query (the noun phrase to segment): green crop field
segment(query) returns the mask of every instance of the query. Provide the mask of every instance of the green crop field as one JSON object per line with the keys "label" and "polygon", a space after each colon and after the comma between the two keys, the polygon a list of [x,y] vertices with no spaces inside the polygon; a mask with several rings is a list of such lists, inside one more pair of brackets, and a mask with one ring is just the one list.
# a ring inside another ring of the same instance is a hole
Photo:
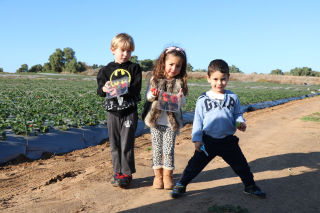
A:
{"label": "green crop field", "polygon": [[[102,123],[106,123],[106,114],[101,105],[104,99],[96,94],[97,84],[95,80],[82,80],[86,77],[73,78],[73,75],[62,80],[35,78],[36,79],[0,78],[0,139],[5,139],[5,129],[10,128],[17,134],[32,134],[36,135],[40,132],[46,132],[53,128],[61,129],[62,131],[67,130],[71,127],[92,126]],[[305,95],[314,92],[319,93],[320,85],[312,85],[310,86],[266,83],[244,82],[230,81],[227,88],[236,93],[239,97],[242,105],[252,104],[255,103]],[[196,101],[199,95],[205,91],[209,91],[210,87],[206,80],[188,80],[189,95],[187,97],[187,103],[183,110],[185,112],[190,112],[194,111]],[[142,90],[142,100],[139,105],[139,116],[141,113],[143,104],[145,100],[144,96],[147,84],[144,79]]]}

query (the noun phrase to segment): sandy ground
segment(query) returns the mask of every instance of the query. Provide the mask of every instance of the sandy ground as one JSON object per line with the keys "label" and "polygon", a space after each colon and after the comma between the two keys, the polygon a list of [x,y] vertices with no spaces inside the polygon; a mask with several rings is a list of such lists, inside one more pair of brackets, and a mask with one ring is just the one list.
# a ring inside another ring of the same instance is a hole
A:
{"label": "sandy ground", "polygon": [[[300,118],[315,112],[320,112],[320,96],[294,101],[278,106],[244,114],[248,127],[246,132],[235,133],[240,139],[240,145],[248,161],[257,183],[267,194],[267,199],[259,199],[243,194],[243,186],[239,179],[222,159],[218,157],[213,160],[197,178],[188,186],[186,195],[176,200],[169,198],[169,190],[156,190],[152,188],[153,174],[151,167],[151,151],[147,151],[151,146],[149,133],[136,138],[135,152],[137,172],[130,187],[126,190],[111,186],[110,182],[112,175],[112,164],[109,149],[109,142],[105,141],[100,145],[57,156],[48,153],[38,160],[29,160],[22,156],[18,159],[0,167],[0,212],[7,212],[114,212],[207,212],[207,208],[215,204],[220,205],[229,204],[246,208],[251,212],[275,213],[290,212],[320,212],[320,124],[313,122],[302,122]],[[194,151],[194,147],[191,138],[192,124],[184,127],[177,138],[175,151],[176,167],[173,180],[177,181]]]}

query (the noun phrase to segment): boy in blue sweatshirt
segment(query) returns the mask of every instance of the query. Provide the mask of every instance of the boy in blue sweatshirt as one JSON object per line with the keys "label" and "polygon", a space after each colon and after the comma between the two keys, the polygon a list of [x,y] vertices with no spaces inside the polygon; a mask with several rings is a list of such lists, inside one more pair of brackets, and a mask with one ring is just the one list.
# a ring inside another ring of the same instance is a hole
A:
{"label": "boy in blue sweatshirt", "polygon": [[237,129],[244,132],[246,129],[246,125],[241,108],[240,102],[237,95],[225,89],[230,76],[229,71],[229,67],[227,63],[220,59],[211,61],[208,67],[207,80],[212,86],[211,90],[200,95],[197,101],[196,106],[192,134],[192,140],[195,145],[195,152],[193,156],[189,161],[187,166],[183,172],[180,179],[170,194],[171,198],[178,198],[186,192],[186,187],[205,167],[209,162],[217,156],[221,157],[230,165],[233,170],[241,179],[245,186],[244,193],[252,195],[259,198],[265,198],[266,194],[255,184],[250,168],[238,144],[239,138],[234,135]]}

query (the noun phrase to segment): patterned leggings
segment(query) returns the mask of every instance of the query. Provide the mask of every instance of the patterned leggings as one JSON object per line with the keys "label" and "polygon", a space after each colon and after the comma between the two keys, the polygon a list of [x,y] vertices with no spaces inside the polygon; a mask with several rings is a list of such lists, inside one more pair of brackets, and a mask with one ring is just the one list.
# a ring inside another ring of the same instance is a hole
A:
{"label": "patterned leggings", "polygon": [[158,169],[163,168],[169,170],[174,170],[174,151],[176,132],[173,132],[170,127],[158,125],[156,128],[151,128],[152,144],[152,148],[153,152],[152,157],[153,164],[152,168],[154,169]]}

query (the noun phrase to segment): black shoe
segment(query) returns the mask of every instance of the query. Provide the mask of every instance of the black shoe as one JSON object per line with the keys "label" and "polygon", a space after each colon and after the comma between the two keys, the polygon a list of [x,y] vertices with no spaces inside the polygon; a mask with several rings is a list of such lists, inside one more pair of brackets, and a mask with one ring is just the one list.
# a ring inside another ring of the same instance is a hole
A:
{"label": "black shoe", "polygon": [[252,186],[245,187],[244,193],[247,194],[249,194],[255,197],[261,198],[265,198],[266,196],[266,194],[256,185],[250,185]]}
{"label": "black shoe", "polygon": [[121,173],[119,174],[120,173],[115,173],[113,177],[113,180],[111,182],[112,186],[117,187],[121,186],[120,185],[120,178],[122,174]]}
{"label": "black shoe", "polygon": [[132,181],[132,175],[130,175],[122,174],[119,178],[119,186],[124,189],[129,187]]}
{"label": "black shoe", "polygon": [[177,198],[183,195],[186,191],[186,187],[182,185],[179,183],[177,183],[175,187],[173,189],[169,194],[170,197],[173,198]]}

